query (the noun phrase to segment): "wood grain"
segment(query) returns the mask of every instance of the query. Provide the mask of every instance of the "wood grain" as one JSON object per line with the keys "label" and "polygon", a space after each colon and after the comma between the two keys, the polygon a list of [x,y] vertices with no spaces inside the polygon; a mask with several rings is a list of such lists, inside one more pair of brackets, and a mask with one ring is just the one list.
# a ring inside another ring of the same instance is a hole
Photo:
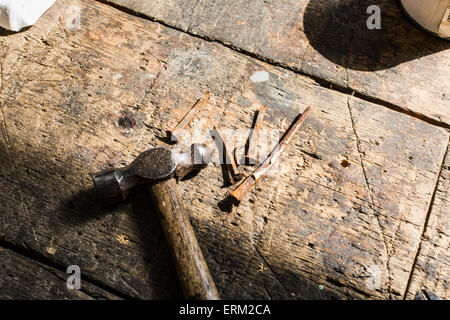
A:
{"label": "wood grain", "polygon": [[[422,231],[448,142],[449,132],[418,119],[325,87],[310,79],[288,70],[270,65],[210,41],[206,41],[120,11],[98,2],[60,0],[30,29],[0,38],[1,87],[0,150],[0,239],[24,250],[30,250],[62,266],[78,264],[86,276],[129,297],[146,299],[181,298],[181,289],[154,207],[148,199],[148,189],[137,190],[126,202],[108,208],[96,200],[92,191],[91,175],[106,168],[126,165],[144,150],[163,143],[160,138],[174,126],[205,91],[211,92],[210,103],[193,123],[196,128],[206,127],[207,119],[213,119],[241,145],[245,144],[252,121],[255,104],[267,105],[262,131],[283,133],[297,115],[309,106],[314,110],[279,162],[280,166],[256,186],[241,205],[230,212],[220,203],[231,189],[224,187],[220,166],[210,166],[191,179],[179,182],[179,188],[200,246],[223,299],[312,299],[402,298],[413,266]],[[71,29],[66,26],[67,8],[71,5],[79,6],[81,15],[81,29]],[[266,72],[269,80],[260,82],[251,81],[255,72]],[[195,142],[205,142],[210,136],[199,135]]]}
{"label": "wood grain", "polygon": [[20,255],[8,249],[0,248],[0,300],[20,299],[59,300],[68,299],[72,300],[119,299],[118,297],[85,281],[81,271],[81,289],[69,289],[67,286],[67,279],[71,274],[65,273],[49,266],[35,261]]}
{"label": "wood grain", "polygon": [[450,154],[447,149],[447,154],[442,166],[442,169],[436,189],[433,202],[430,208],[429,217],[418,250],[414,267],[411,271],[411,276],[409,288],[405,295],[406,299],[412,299],[419,289],[424,288],[447,300],[450,295],[449,281],[450,269],[450,260],[448,255],[450,242]]}
{"label": "wood grain", "polygon": [[[450,67],[449,42],[432,36],[414,26],[402,12],[396,1],[385,0],[379,1],[341,0],[337,1],[321,0],[259,0],[250,2],[245,0],[205,1],[174,0],[170,1],[128,0],[101,0],[103,2],[121,6],[131,11],[137,12],[194,35],[221,42],[227,46],[236,48],[260,59],[272,62],[313,77],[327,86],[339,87],[376,100],[385,105],[450,128]],[[366,25],[369,16],[366,12],[369,5],[378,5],[381,13],[381,29],[369,30]]]}

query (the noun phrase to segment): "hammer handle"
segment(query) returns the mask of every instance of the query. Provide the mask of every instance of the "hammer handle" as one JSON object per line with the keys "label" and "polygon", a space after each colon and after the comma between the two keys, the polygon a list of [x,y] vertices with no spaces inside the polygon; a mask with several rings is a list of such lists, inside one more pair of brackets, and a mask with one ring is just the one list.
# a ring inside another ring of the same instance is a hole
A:
{"label": "hammer handle", "polygon": [[178,191],[176,180],[172,178],[167,180],[157,182],[150,186],[150,192],[157,209],[160,218],[161,224],[170,248],[177,272],[185,298],[189,300],[219,300],[220,298],[199,245],[193,229],[183,206],[182,200]]}

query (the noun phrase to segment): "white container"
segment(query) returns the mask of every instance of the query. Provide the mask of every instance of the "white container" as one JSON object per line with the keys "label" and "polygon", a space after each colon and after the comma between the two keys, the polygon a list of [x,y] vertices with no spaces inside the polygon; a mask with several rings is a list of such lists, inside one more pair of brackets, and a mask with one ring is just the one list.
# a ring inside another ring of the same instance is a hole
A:
{"label": "white container", "polygon": [[17,32],[18,31],[25,27],[33,25],[46,10],[52,6],[55,2],[55,0],[0,0],[0,26],[6,29]]}
{"label": "white container", "polygon": [[414,20],[419,26],[432,33],[442,38],[450,40],[450,0],[399,0],[404,10],[410,18]]}

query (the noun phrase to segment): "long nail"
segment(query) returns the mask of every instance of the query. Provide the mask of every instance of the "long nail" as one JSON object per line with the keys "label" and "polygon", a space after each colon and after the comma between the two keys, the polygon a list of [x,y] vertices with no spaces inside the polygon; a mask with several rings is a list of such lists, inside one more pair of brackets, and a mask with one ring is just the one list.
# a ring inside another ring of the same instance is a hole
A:
{"label": "long nail", "polygon": [[298,116],[286,133],[285,133],[280,141],[263,163],[257,168],[254,171],[254,172],[241,182],[241,184],[234,190],[230,194],[230,196],[235,203],[238,204],[249,190],[263,177],[280,156],[291,141],[295,134],[298,130],[310,112],[310,107],[308,107],[302,114]]}
{"label": "long nail", "polygon": [[[216,142],[217,146],[223,157],[221,159],[226,165],[231,177],[230,182],[233,184],[240,180],[244,177],[244,174],[238,170],[235,160],[231,155],[229,147],[223,137],[224,137],[220,129],[215,123],[213,131],[213,136]],[[219,149],[222,148],[222,150]]]}
{"label": "long nail", "polygon": [[251,131],[248,142],[248,147],[245,156],[245,162],[246,164],[255,165],[257,164],[257,149],[259,138],[259,133],[261,126],[263,122],[266,106],[261,106],[261,107],[257,113],[253,129]]}
{"label": "long nail", "polygon": [[210,97],[210,93],[207,92],[203,97],[196,102],[194,106],[190,109],[173,129],[169,132],[171,137],[172,142],[178,142],[180,135],[181,131],[187,127],[201,110],[204,108]]}

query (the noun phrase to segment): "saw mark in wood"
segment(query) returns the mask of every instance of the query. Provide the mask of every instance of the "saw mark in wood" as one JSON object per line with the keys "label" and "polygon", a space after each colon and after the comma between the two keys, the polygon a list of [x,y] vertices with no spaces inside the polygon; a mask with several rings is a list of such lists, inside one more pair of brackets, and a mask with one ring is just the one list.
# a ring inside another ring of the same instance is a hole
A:
{"label": "saw mark in wood", "polygon": [[391,280],[390,262],[390,258],[389,249],[386,237],[380,220],[379,215],[375,209],[375,206],[371,189],[368,180],[365,165],[364,165],[362,152],[360,142],[358,135],[356,131],[355,122],[352,112],[350,102],[350,95],[347,99],[347,105],[353,132],[355,137],[356,146],[358,151],[360,162],[361,167],[365,182],[366,187],[369,197],[370,202],[369,203],[371,207],[374,211],[376,220],[380,231],[384,246],[386,257],[386,267],[388,275],[388,286],[387,291],[388,289],[389,298],[392,298],[391,293],[391,286],[392,278]]}
{"label": "saw mark in wood", "polygon": [[[412,266],[409,273],[407,283],[404,290],[403,295],[403,299],[405,300],[410,288],[413,276],[413,273],[417,265],[419,256],[421,252],[422,244],[428,227],[431,214],[433,210],[433,206],[435,201],[436,193],[438,190],[439,185],[447,159],[448,154],[449,156],[450,139],[439,170],[439,174],[436,179],[436,184],[430,201],[429,206],[425,220],[423,225],[422,232],[417,249]],[[436,277],[435,282],[436,287],[440,278]],[[441,264],[440,269],[445,268]]]}
{"label": "saw mark in wood", "polygon": [[274,270],[271,266],[266,259],[256,247],[254,247],[256,252],[263,262],[268,268],[271,272],[277,281],[283,289],[287,295],[289,295],[289,291],[280,279],[278,273],[274,271]]}

